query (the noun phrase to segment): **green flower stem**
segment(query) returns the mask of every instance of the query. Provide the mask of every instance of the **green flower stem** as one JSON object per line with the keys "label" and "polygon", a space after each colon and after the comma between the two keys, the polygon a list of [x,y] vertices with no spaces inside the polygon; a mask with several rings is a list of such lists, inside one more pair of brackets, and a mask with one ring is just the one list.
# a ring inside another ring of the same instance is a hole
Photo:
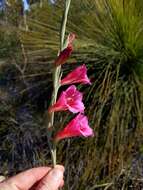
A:
{"label": "green flower stem", "polygon": [[[65,0],[65,7],[63,15],[61,27],[60,34],[60,53],[65,47],[65,35],[67,20],[69,10],[70,6],[71,0]],[[53,91],[52,95],[51,104],[52,106],[55,102],[56,103],[58,92],[58,91],[60,87],[61,70],[61,66],[57,66],[59,67],[55,67],[53,73]],[[54,124],[54,111],[52,114],[51,112],[48,118],[48,126],[49,132],[48,137],[48,141],[51,152],[52,159],[53,165],[54,168],[56,164],[56,144],[51,145],[50,138],[51,140],[51,135],[52,135],[50,131],[53,128]]]}
{"label": "green flower stem", "polygon": [[65,10],[63,15],[61,28],[60,37],[60,50],[62,51],[65,47],[65,40],[64,42],[65,38],[65,34],[67,21],[69,9],[70,8],[71,0],[65,0]]}

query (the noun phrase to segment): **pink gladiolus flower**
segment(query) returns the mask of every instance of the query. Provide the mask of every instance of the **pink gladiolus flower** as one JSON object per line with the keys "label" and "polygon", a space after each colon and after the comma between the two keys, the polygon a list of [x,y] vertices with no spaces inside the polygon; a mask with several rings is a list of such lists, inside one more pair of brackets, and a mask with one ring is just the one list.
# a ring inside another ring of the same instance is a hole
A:
{"label": "pink gladiolus flower", "polygon": [[57,66],[65,64],[67,60],[70,56],[73,50],[73,48],[72,44],[75,38],[75,34],[71,33],[73,34],[69,34],[68,39],[68,43],[67,48],[66,48],[62,51],[61,51],[59,55],[55,61],[55,65]]}
{"label": "pink gladiolus flower", "polygon": [[82,101],[83,97],[82,93],[77,90],[76,88],[77,87],[73,85],[71,86],[67,89],[68,90],[62,92],[58,100],[54,105],[50,107],[48,111],[51,112],[64,111],[68,110],[74,113],[83,112],[84,112],[84,105]]}
{"label": "pink gladiolus flower", "polygon": [[88,77],[87,76],[87,69],[85,65],[83,65],[78,67],[70,73],[62,80],[61,81],[61,85],[64,85],[77,83],[86,84],[91,84],[91,83]]}
{"label": "pink gladiolus flower", "polygon": [[75,118],[71,120],[67,126],[62,130],[57,133],[54,139],[55,141],[59,141],[59,140],[71,137],[75,137],[82,136],[86,137],[90,136],[94,136],[93,130],[89,127],[88,121],[87,117],[80,113],[75,117]]}

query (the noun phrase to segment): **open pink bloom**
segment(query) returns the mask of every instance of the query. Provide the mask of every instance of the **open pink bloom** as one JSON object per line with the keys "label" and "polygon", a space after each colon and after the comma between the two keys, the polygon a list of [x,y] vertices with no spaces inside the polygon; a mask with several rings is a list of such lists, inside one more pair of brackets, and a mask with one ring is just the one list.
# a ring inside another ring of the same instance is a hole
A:
{"label": "open pink bloom", "polygon": [[58,141],[65,138],[73,137],[82,136],[86,137],[90,136],[94,136],[93,130],[89,127],[88,121],[87,117],[80,113],[75,117],[75,118],[71,120],[67,126],[62,130],[57,133],[54,139],[56,140],[54,141]]}
{"label": "open pink bloom", "polygon": [[62,92],[59,98],[56,103],[52,106],[50,107],[48,111],[50,112],[63,111],[68,110],[74,113],[82,112],[83,114],[84,110],[84,105],[82,101],[83,97],[82,93],[77,90],[76,88],[77,87],[73,85],[71,86],[67,89],[68,90]]}
{"label": "open pink bloom", "polygon": [[61,85],[73,84],[76,83],[87,84],[91,84],[91,83],[88,77],[87,76],[87,69],[84,63],[83,65],[78,67],[70,73],[63,79],[61,81]]}
{"label": "open pink bloom", "polygon": [[67,60],[70,56],[73,50],[73,45],[72,44],[75,38],[75,34],[74,33],[70,33],[72,34],[69,34],[68,39],[68,43],[67,48],[66,48],[62,51],[61,51],[59,55],[55,61],[55,65],[57,66],[65,64]]}

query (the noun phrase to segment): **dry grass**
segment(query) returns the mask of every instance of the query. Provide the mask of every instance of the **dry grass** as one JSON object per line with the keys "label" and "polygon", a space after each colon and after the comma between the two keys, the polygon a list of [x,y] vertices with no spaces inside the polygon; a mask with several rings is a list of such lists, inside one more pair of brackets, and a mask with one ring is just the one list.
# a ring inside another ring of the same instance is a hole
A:
{"label": "dry grass", "polygon": [[[69,64],[64,67],[66,73],[74,66],[70,62],[86,63],[89,70],[89,76],[92,81],[92,86],[78,86],[84,92],[86,104],[86,113],[89,117],[91,126],[95,129],[95,137],[90,139],[79,139],[65,140],[58,149],[58,161],[66,166],[66,180],[65,189],[91,190],[92,189],[127,189],[131,182],[133,190],[139,188],[141,182],[137,183],[142,177],[142,170],[132,176],[131,172],[133,165],[132,161],[136,157],[142,157],[142,148],[143,104],[143,96],[142,73],[143,55],[142,51],[143,47],[142,20],[143,17],[139,2],[135,0],[108,0],[110,1],[102,0],[81,0],[77,1],[73,1],[68,22],[67,32],[75,32],[77,36],[74,53],[69,61]],[[24,49],[20,55],[15,61],[14,67],[7,66],[1,70],[1,77],[5,83],[2,89],[3,98],[1,105],[1,126],[0,134],[2,138],[1,145],[2,156],[1,161],[3,165],[3,172],[9,168],[8,173],[25,169],[24,166],[29,167],[33,165],[45,164],[50,162],[49,153],[46,143],[46,134],[43,123],[43,115],[48,105],[51,93],[51,76],[52,64],[57,54],[59,43],[59,29],[61,18],[62,7],[60,3],[56,7],[51,7],[45,5],[41,8],[33,6],[32,12],[28,15],[27,22],[29,26],[29,30],[27,33],[21,26],[18,32],[18,43],[23,45]],[[18,110],[24,107],[26,107],[22,121],[17,118],[16,113],[22,113]],[[63,120],[58,125],[63,125],[69,121],[69,115],[62,115]],[[18,96],[14,97],[11,94],[10,88],[17,91]],[[26,60],[26,67],[22,74],[19,67],[13,68],[17,65],[23,68]],[[140,158],[136,159],[136,168],[140,167]],[[21,154],[18,149],[20,145],[23,149]],[[3,114],[7,117],[3,120]],[[8,73],[12,73],[9,77]],[[27,116],[29,119],[27,123]],[[18,156],[19,154],[24,156]]]}

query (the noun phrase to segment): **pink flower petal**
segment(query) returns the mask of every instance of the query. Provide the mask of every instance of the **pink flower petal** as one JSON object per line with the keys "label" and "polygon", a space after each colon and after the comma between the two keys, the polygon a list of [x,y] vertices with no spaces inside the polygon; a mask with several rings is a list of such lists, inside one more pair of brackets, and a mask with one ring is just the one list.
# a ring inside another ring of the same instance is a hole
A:
{"label": "pink flower petal", "polygon": [[83,65],[78,67],[70,73],[63,79],[61,81],[61,85],[73,84],[76,83],[87,84],[91,84],[91,83],[88,77],[87,76],[87,69],[85,65],[85,64]]}
{"label": "pink flower petal", "polygon": [[66,48],[61,52],[60,53],[60,54],[55,61],[55,65],[57,66],[65,64],[68,59],[70,56],[73,50],[73,48],[71,44],[70,46],[69,46]]}
{"label": "pink flower petal", "polygon": [[71,120],[67,126],[62,130],[57,133],[54,139],[57,141],[59,141],[59,140],[71,137],[83,136],[85,137],[92,136],[94,135],[93,131],[89,126],[87,117],[81,114],[78,114],[75,118]]}
{"label": "pink flower petal", "polygon": [[82,101],[83,97],[83,94],[77,90],[76,86],[73,85],[69,87],[66,91],[62,92],[59,98],[55,104],[49,108],[49,112],[63,111],[68,110],[74,113],[82,112],[83,114],[84,110],[84,105]]}
{"label": "pink flower petal", "polygon": [[72,34],[69,34],[68,39],[68,44],[66,48],[62,51],[61,51],[59,55],[55,61],[55,65],[57,66],[65,64],[70,56],[73,50],[73,45],[72,45],[75,38],[75,34],[74,33],[70,33]]}
{"label": "pink flower petal", "polygon": [[84,113],[84,109],[85,109],[83,102],[79,101],[75,101],[77,102],[72,103],[74,104],[68,105],[69,112],[70,111],[73,113],[78,113],[79,112]]}

